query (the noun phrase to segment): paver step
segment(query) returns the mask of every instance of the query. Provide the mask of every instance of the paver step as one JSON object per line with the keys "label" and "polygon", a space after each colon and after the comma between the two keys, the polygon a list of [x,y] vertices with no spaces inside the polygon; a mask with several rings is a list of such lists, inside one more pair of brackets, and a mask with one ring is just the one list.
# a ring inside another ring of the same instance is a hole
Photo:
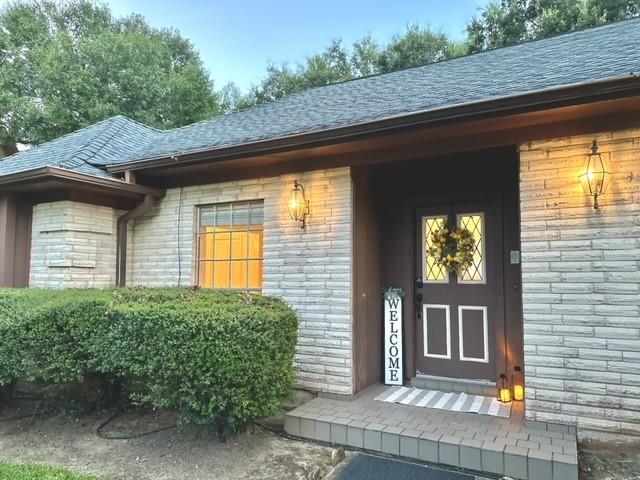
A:
{"label": "paver step", "polygon": [[377,401],[373,398],[385,387],[379,386],[368,390],[353,400],[347,401],[324,398],[316,398],[288,413],[285,418],[285,431],[291,435],[358,448],[375,453],[379,452],[422,461],[447,465],[483,472],[509,476],[524,480],[578,480],[576,433],[574,428],[562,425],[525,422],[516,408],[510,419],[467,413],[453,412]]}

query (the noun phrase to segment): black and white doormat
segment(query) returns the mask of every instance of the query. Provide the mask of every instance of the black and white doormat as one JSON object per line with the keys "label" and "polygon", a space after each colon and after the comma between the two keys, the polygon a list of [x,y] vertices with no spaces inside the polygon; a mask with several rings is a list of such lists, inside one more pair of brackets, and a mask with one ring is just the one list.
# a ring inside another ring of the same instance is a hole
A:
{"label": "black and white doormat", "polygon": [[374,398],[375,400],[406,405],[447,410],[455,412],[475,413],[500,417],[509,418],[511,413],[511,403],[500,403],[497,398],[477,395],[470,395],[463,393],[445,392],[398,386],[394,386],[386,389],[380,394]]}

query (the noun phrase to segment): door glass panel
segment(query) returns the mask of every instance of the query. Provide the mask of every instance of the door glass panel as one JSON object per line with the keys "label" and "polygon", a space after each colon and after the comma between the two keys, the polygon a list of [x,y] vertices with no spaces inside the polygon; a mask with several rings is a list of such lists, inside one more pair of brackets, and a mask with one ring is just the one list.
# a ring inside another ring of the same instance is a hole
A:
{"label": "door glass panel", "polygon": [[448,283],[448,273],[445,268],[437,264],[435,258],[429,253],[430,249],[433,244],[432,237],[432,233],[442,227],[446,220],[447,216],[436,216],[432,217],[423,217],[423,281],[435,283]]}
{"label": "door glass panel", "polygon": [[484,254],[485,250],[484,245],[485,239],[484,230],[484,214],[479,213],[475,214],[464,214],[458,215],[458,227],[465,228],[471,232],[475,240],[475,246],[473,254],[473,262],[470,267],[463,271],[459,280],[462,283],[485,283],[485,261]]}

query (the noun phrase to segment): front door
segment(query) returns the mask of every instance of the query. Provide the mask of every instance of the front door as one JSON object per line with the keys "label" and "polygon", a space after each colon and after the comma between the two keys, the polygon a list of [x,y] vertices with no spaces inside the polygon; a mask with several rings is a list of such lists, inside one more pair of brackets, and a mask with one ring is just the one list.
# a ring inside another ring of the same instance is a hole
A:
{"label": "front door", "polygon": [[[496,380],[496,368],[504,362],[504,358],[496,358],[497,353],[504,357],[504,306],[503,283],[502,210],[500,200],[477,203],[453,204],[420,208],[416,210],[416,274],[414,296],[416,316],[416,364],[418,373],[459,379]],[[467,228],[476,239],[473,265],[461,274],[451,274],[437,264],[428,251],[432,243],[431,233],[446,221],[451,225]]]}

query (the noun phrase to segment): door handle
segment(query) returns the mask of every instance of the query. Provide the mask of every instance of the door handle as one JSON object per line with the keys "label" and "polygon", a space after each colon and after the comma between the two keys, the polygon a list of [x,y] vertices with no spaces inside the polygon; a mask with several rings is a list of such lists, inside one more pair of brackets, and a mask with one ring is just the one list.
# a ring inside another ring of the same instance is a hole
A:
{"label": "door handle", "polygon": [[417,277],[416,282],[416,286],[417,288],[422,289],[424,285],[423,279],[421,277]]}
{"label": "door handle", "polygon": [[415,298],[416,315],[419,320],[421,318],[422,308],[423,294],[421,293],[417,293],[415,297]]}

